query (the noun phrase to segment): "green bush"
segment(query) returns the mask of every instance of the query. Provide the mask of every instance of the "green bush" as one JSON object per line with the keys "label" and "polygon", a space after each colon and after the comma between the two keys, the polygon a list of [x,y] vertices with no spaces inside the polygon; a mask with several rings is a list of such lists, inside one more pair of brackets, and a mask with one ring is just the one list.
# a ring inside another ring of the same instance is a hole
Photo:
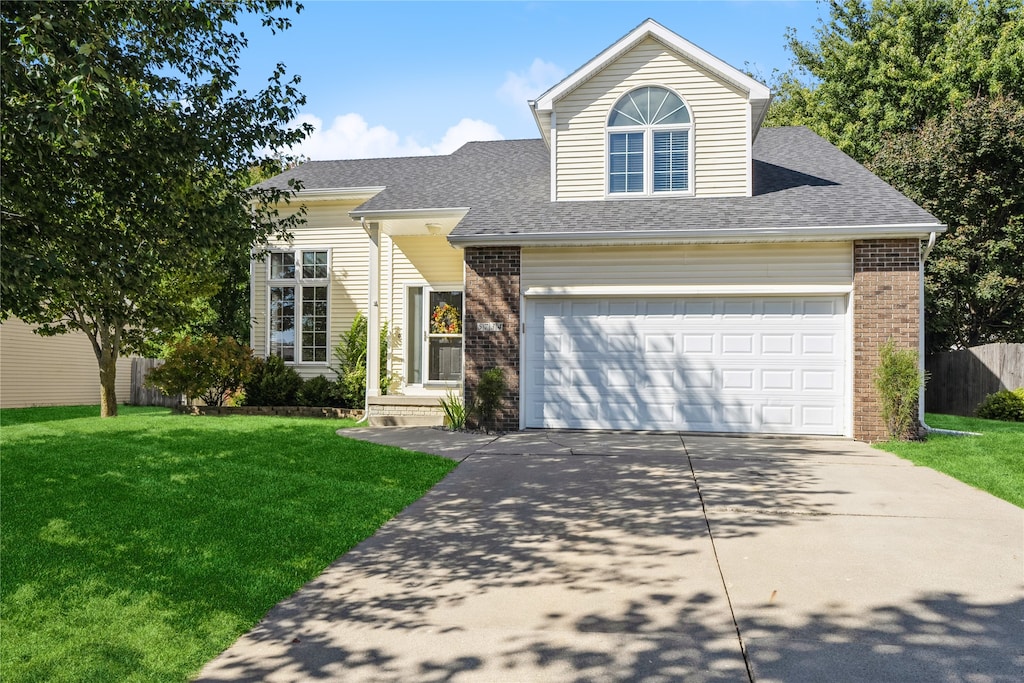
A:
{"label": "green bush", "polygon": [[322,407],[331,407],[338,403],[337,398],[336,383],[328,380],[325,376],[321,375],[304,381],[297,393],[297,401],[299,406]]}
{"label": "green bush", "polygon": [[158,388],[167,395],[183,394],[190,404],[199,397],[209,406],[220,406],[248,380],[256,365],[251,350],[230,337],[218,338],[212,335],[185,336],[170,344],[166,350],[164,364],[150,372],[145,382],[147,386]]}
{"label": "green bush", "polygon": [[303,384],[303,380],[294,369],[286,365],[280,357],[272,356],[265,359],[257,360],[250,378],[244,385],[245,395],[245,405],[254,406],[292,406],[297,405],[297,395]]}
{"label": "green bush", "polygon": [[501,368],[495,367],[482,373],[475,392],[475,399],[471,410],[477,418],[478,425],[483,428],[494,427],[497,413],[501,406],[507,387],[505,377]]}
{"label": "green bush", "polygon": [[897,347],[890,338],[880,349],[881,361],[875,372],[875,385],[878,390],[882,406],[882,416],[892,439],[905,440],[918,438],[916,422],[916,414],[920,389],[926,380],[919,367],[917,350]]}
{"label": "green bush", "polygon": [[1004,390],[988,395],[977,409],[975,414],[980,418],[1016,422],[1024,422],[1024,387],[1013,390]]}
{"label": "green bush", "polygon": [[[368,327],[366,318],[359,312],[353,321],[349,331],[343,334],[333,352],[337,365],[338,385],[336,389],[336,398],[342,406],[352,408],[362,408],[365,401],[366,371],[366,361],[368,342]],[[380,389],[382,394],[387,394],[392,380],[391,376],[387,373],[387,364],[391,335],[388,329],[388,324],[384,321],[380,331]]]}

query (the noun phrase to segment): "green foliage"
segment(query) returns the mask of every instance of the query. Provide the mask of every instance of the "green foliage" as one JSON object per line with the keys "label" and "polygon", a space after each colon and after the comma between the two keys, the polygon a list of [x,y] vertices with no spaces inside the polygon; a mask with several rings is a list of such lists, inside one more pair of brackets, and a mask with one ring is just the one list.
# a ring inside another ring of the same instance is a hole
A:
{"label": "green foliage", "polygon": [[872,169],[947,224],[950,232],[940,237],[926,264],[927,343],[930,351],[965,348],[993,342],[1024,342],[1024,183],[1020,177],[1024,164],[1024,105],[1015,99],[973,99],[940,117],[929,118],[918,130],[888,137],[871,164]]}
{"label": "green foliage", "polygon": [[880,349],[880,363],[875,372],[875,384],[881,400],[882,414],[891,438],[901,440],[917,438],[916,414],[920,389],[924,383],[925,379],[919,367],[917,350],[911,349],[899,349],[890,338]]}
{"label": "green foliage", "polygon": [[1015,422],[1024,422],[1024,387],[1013,390],[1004,390],[988,395],[976,411],[977,418]]}
{"label": "green foliage", "polygon": [[[342,335],[333,352],[337,365],[339,399],[343,407],[362,408],[365,402],[366,374],[366,362],[368,342],[368,326],[366,318],[359,312],[355,317],[348,331]],[[385,320],[382,325],[379,335],[380,347],[380,390],[382,394],[387,395],[392,379],[387,370],[387,363],[392,335]]]}
{"label": "green foliage", "polygon": [[503,370],[499,366],[483,372],[475,389],[475,399],[472,406],[472,412],[476,417],[479,425],[486,428],[495,426],[495,422],[498,411],[501,407],[507,388],[507,384]]}
{"label": "green foliage", "polygon": [[245,3],[171,0],[164,2],[7,2],[0,4],[0,73],[3,116],[0,120],[0,165],[8,182],[0,183],[0,261],[0,319],[11,314],[41,326],[42,335],[82,330],[92,342],[100,370],[104,416],[116,414],[115,371],[117,358],[182,331],[241,334],[238,254],[263,246],[271,235],[284,236],[303,220],[303,211],[278,213],[276,205],[292,196],[298,187],[272,189],[248,186],[250,167],[280,167],[278,152],[301,140],[308,129],[287,127],[305,101],[279,64],[262,90],[251,95],[237,88],[239,57],[247,42],[237,25],[246,13],[256,14],[271,31],[285,30],[291,21],[278,11],[294,7],[290,1],[252,0]]}
{"label": "green foliage", "polygon": [[455,431],[461,430],[465,428],[468,416],[468,412],[461,398],[454,391],[449,390],[444,399],[438,400],[445,417],[445,425]]}
{"label": "green foliage", "polygon": [[299,406],[322,407],[331,407],[336,405],[337,399],[336,383],[321,375],[304,381],[297,393],[297,401]]}
{"label": "green foliage", "polygon": [[0,611],[3,615],[0,662],[4,683],[35,681],[189,681],[200,668],[257,623],[274,604],[287,597],[421,495],[456,465],[450,460],[338,437],[334,430],[354,422],[260,416],[209,418],[178,415],[161,408],[124,407],[118,420],[97,421],[98,406],[0,410],[3,474],[0,483],[3,580],[0,584]]}
{"label": "green foliage", "polygon": [[303,380],[294,368],[287,366],[279,356],[271,356],[265,359],[256,359],[250,378],[244,383],[245,397],[244,405],[255,406],[297,406],[298,394],[303,385]]}
{"label": "green foliage", "polygon": [[766,125],[807,125],[922,205],[948,226],[926,264],[927,349],[932,352],[993,342],[1024,342],[1024,185],[1019,178],[1024,159],[1024,4],[1021,0],[837,0],[830,3],[828,17],[820,21],[812,40],[800,41],[792,29],[787,36],[796,69],[776,77],[776,95]]}
{"label": "green foliage", "polygon": [[1021,0],[836,0],[829,3],[829,16],[819,21],[812,40],[801,41],[792,28],[787,35],[788,47],[793,54],[796,70],[782,75],[776,88],[780,96],[769,113],[767,125],[807,125],[864,164],[878,149],[885,134],[912,131],[929,119],[976,97],[1020,96],[1024,77],[1024,21]]}
{"label": "green foliage", "polygon": [[230,395],[238,390],[251,374],[255,363],[251,350],[230,337],[218,338],[211,335],[197,336],[186,336],[170,344],[167,351],[164,364],[150,372],[146,380],[146,385],[158,388],[167,395],[183,394],[190,403],[198,398],[212,406],[221,406]]}

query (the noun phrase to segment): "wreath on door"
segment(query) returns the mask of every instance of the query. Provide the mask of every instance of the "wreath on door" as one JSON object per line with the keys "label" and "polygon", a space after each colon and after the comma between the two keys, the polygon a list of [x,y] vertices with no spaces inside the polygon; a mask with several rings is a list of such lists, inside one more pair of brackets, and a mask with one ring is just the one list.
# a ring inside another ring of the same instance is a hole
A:
{"label": "wreath on door", "polygon": [[448,303],[444,302],[437,305],[433,310],[431,317],[431,334],[457,334],[461,333],[461,322],[459,312],[457,308]]}

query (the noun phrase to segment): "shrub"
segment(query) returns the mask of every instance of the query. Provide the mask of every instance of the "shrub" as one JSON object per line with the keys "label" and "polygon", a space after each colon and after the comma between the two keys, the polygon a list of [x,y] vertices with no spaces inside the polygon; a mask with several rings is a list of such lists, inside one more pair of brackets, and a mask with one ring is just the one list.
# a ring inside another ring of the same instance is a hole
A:
{"label": "shrub", "polygon": [[476,415],[478,424],[482,427],[495,426],[495,420],[497,413],[501,406],[507,386],[504,374],[501,368],[495,367],[482,373],[475,392],[476,396],[471,411]]}
{"label": "shrub", "polygon": [[159,389],[169,395],[184,394],[189,404],[199,397],[209,406],[221,406],[227,397],[235,393],[252,374],[255,364],[251,350],[230,337],[218,338],[212,335],[185,336],[170,344],[166,351],[164,364],[149,373],[145,384]]}
{"label": "shrub", "polygon": [[891,438],[899,440],[914,439],[918,437],[915,418],[920,389],[926,380],[919,367],[917,350],[913,349],[899,349],[890,338],[880,349],[881,361],[875,372],[875,385],[878,390],[882,405],[882,415]]}
{"label": "shrub", "polygon": [[321,375],[304,381],[297,393],[297,401],[299,406],[320,407],[334,406],[337,401],[335,383]]}
{"label": "shrub", "polygon": [[975,411],[978,418],[1017,422],[1024,422],[1024,387],[1013,390],[1004,390],[988,395]]}
{"label": "shrub", "polygon": [[[359,312],[353,321],[349,331],[343,334],[333,352],[337,365],[338,385],[336,389],[336,398],[344,407],[355,408],[363,407],[365,400],[366,372],[366,363],[368,332],[367,319]],[[391,335],[388,329],[388,324],[384,321],[380,331],[380,388],[382,394],[387,394],[392,380],[391,376],[387,373],[387,364]]]}
{"label": "shrub", "polygon": [[468,416],[468,412],[460,397],[453,391],[449,390],[446,395],[445,399],[441,399],[439,402],[445,417],[445,424],[452,430],[461,430],[465,428]]}
{"label": "shrub", "polygon": [[257,361],[249,381],[244,384],[245,396],[245,405],[254,406],[291,406],[296,405],[298,391],[303,385],[303,380],[294,369],[286,365],[280,357],[272,356]]}

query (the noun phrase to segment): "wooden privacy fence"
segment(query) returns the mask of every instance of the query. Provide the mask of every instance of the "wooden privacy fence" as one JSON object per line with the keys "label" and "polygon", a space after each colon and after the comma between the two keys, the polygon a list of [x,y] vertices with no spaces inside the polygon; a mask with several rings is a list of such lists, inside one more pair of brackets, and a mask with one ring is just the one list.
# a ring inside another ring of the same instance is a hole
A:
{"label": "wooden privacy fence", "polygon": [[131,393],[130,404],[142,406],[157,406],[174,407],[180,405],[182,401],[180,395],[168,396],[158,389],[149,388],[144,385],[145,379],[149,372],[164,363],[162,359],[133,358],[131,369]]}
{"label": "wooden privacy fence", "polygon": [[928,412],[968,416],[972,416],[980,403],[988,395],[1004,389],[1013,389],[1024,386],[1024,343],[994,343],[968,349],[935,354],[926,358],[926,370],[931,375],[926,386],[925,405]]}

